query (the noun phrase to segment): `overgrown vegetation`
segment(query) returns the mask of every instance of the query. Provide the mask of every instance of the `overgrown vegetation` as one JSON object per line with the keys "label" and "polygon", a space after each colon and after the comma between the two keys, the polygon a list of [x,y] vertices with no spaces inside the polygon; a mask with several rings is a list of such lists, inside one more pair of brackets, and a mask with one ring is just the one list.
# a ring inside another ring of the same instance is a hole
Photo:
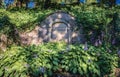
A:
{"label": "overgrown vegetation", "polygon": [[[114,71],[116,67],[120,68],[120,63],[118,63],[118,59],[120,61],[118,57],[117,52],[119,51],[120,45],[120,16],[119,18],[120,7],[110,7],[112,8],[104,7],[100,7],[97,5],[78,5],[74,6],[70,5],[68,5],[64,7],[60,7],[50,8],[46,10],[37,8],[32,9],[18,8],[12,8],[7,10],[3,9],[0,9],[0,35],[4,34],[7,35],[8,39],[10,39],[13,41],[14,45],[8,45],[8,48],[6,52],[2,54],[0,54],[0,76],[11,77],[15,76],[17,77],[22,76],[20,77],[32,76],[36,77],[43,76],[53,76],[59,74],[65,74],[69,73],[75,75],[79,75],[89,77],[102,77],[106,75],[114,76]],[[20,32],[31,31],[36,25],[40,25],[41,21],[43,21],[47,15],[48,15],[53,12],[57,11],[58,10],[62,10],[67,12],[71,14],[76,17],[77,25],[78,23],[78,28],[82,28],[84,30],[82,34],[84,34],[86,39],[86,42],[89,44],[87,50],[84,45],[70,45],[69,48],[66,44],[62,43],[52,43],[42,44],[38,46],[33,46],[35,45],[22,47],[23,46],[18,46],[17,41],[19,39],[19,35],[16,35],[16,32]],[[92,40],[91,36],[93,35],[95,36]],[[94,41],[97,40],[98,46]]]}
{"label": "overgrown vegetation", "polygon": [[[3,9],[0,10],[0,16],[1,14],[0,19],[0,26],[10,25],[12,24],[13,26],[21,30],[26,30],[26,28],[30,28],[29,29],[34,26],[36,25],[44,19],[46,15],[50,14],[52,11],[53,10],[43,10],[45,11],[35,10],[37,11],[31,10],[25,11],[25,9],[17,11],[13,11],[14,9],[10,11],[7,11]],[[11,23],[11,24],[7,24],[10,23]]]}
{"label": "overgrown vegetation", "polygon": [[21,77],[25,76],[24,77],[30,76],[36,77],[43,76],[53,76],[53,75],[61,73],[61,74],[64,73],[64,74],[69,72],[70,74],[74,74],[82,76],[91,77],[89,76],[95,77],[99,77],[110,74],[114,76],[114,68],[118,67],[118,59],[117,54],[113,54],[113,52],[109,53],[108,52],[104,47],[100,47],[88,46],[88,50],[86,50],[84,45],[70,45],[69,48],[66,44],[62,43],[48,43],[37,46],[34,46],[34,45],[26,47],[14,46],[13,46],[7,50],[4,54],[0,54],[0,60],[1,64],[0,65],[1,69],[0,72],[0,76],[11,77],[16,76]]}
{"label": "overgrown vegetation", "polygon": [[[101,38],[105,38],[102,41],[107,44],[108,43],[112,44],[111,43],[113,39],[114,41],[114,37],[111,37],[115,34],[110,32],[112,31],[117,31],[117,35],[115,35],[118,39],[119,37],[119,26],[117,27],[117,25],[115,27],[114,24],[119,24],[118,23],[119,17],[118,20],[116,22],[114,18],[115,16],[115,12],[116,14],[118,13],[119,15],[119,7],[107,8],[103,8],[99,7],[96,5],[91,6],[89,5],[79,5],[77,6],[73,6],[63,7],[59,8],[59,10],[61,10],[65,11],[71,14],[76,17],[78,25],[78,29],[79,28],[83,27],[84,33],[82,33],[86,35],[86,40],[90,41],[91,38],[90,38],[93,33],[94,35],[94,39],[98,39],[99,35]],[[1,27],[0,28],[0,32],[1,34],[4,33],[8,35],[9,34],[13,34],[11,30],[12,29],[16,29],[19,31],[17,32],[24,31],[31,31],[36,25],[40,25],[41,21],[45,19],[45,17],[51,13],[56,11],[58,9],[54,8],[46,10],[36,9],[32,9],[26,10],[23,8],[22,8],[18,10],[18,8],[14,8],[7,11],[3,9],[0,10],[0,26],[3,26]],[[103,37],[101,37],[101,36],[103,32],[105,36]],[[118,44],[116,45],[119,45],[119,40],[118,42],[117,40]],[[116,16],[118,17],[120,16]]]}

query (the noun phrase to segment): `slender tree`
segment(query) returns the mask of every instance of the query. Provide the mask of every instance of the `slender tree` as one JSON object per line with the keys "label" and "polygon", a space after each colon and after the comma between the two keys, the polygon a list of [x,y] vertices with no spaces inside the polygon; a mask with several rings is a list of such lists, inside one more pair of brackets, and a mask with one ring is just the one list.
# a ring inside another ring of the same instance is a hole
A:
{"label": "slender tree", "polygon": [[0,6],[2,6],[2,0],[0,0]]}
{"label": "slender tree", "polygon": [[46,9],[50,7],[51,1],[52,0],[45,0],[44,5],[45,10]]}
{"label": "slender tree", "polygon": [[20,2],[20,3],[21,8],[23,4],[23,0],[19,0]]}

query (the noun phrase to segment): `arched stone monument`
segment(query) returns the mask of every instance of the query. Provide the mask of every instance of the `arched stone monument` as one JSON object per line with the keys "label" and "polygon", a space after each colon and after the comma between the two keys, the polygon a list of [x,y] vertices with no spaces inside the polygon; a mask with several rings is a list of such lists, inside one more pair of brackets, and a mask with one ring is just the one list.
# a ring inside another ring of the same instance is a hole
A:
{"label": "arched stone monument", "polygon": [[[42,28],[39,29],[39,33],[40,37],[43,36],[43,38],[46,38],[42,41],[50,41],[55,42],[60,41],[64,41],[68,43],[71,43],[72,41],[72,37],[76,37],[74,36],[78,35],[78,32],[76,35],[75,32],[74,32],[77,27],[77,23],[76,22],[75,17],[65,12],[61,11],[58,11],[54,13],[49,15],[46,19],[42,22],[40,27]],[[77,42],[77,39],[76,40]]]}
{"label": "arched stone monument", "polygon": [[[63,41],[67,43],[80,43],[82,39],[80,38],[82,37],[80,33],[81,32],[80,28],[79,30],[76,30],[77,26],[76,20],[75,17],[65,12],[61,11],[56,11],[58,12],[55,12],[49,15],[45,18],[46,19],[42,21],[40,25],[35,28],[35,30],[34,30],[29,33],[25,34],[25,37],[27,34],[27,38],[24,38],[24,35],[22,35],[24,39],[27,39],[23,41],[23,43],[34,44],[39,44],[43,42],[54,42]],[[26,42],[27,41],[29,42]]]}

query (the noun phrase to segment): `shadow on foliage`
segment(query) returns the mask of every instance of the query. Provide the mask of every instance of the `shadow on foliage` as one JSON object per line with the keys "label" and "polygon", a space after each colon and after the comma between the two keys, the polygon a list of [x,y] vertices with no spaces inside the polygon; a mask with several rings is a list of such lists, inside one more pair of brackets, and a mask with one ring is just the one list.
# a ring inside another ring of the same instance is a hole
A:
{"label": "shadow on foliage", "polygon": [[4,15],[4,16],[0,18],[0,35],[2,35],[3,34],[7,36],[7,40],[9,40],[8,44],[14,43],[19,44],[19,38],[18,31],[14,24],[11,23],[9,17],[6,15]]}

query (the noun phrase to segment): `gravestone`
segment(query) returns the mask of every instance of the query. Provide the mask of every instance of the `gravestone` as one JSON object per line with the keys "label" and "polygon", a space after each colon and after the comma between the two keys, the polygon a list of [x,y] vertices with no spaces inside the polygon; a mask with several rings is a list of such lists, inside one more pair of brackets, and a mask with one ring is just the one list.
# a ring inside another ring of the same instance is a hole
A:
{"label": "gravestone", "polygon": [[80,43],[84,41],[82,40],[84,40],[82,35],[81,32],[82,30],[81,29],[75,30],[77,29],[77,25],[75,17],[68,13],[62,11],[59,11],[52,13],[49,15],[43,20],[39,26],[35,26],[37,27],[32,31],[28,33],[24,33],[20,35],[21,37],[22,43],[29,44],[38,44],[46,42],[56,42],[63,41],[69,44],[72,43]]}

